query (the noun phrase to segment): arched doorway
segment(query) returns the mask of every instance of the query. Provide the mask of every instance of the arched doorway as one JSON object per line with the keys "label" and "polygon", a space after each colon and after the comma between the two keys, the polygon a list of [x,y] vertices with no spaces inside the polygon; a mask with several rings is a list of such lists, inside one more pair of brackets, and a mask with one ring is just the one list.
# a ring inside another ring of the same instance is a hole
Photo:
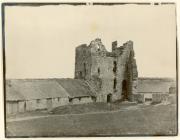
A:
{"label": "arched doorway", "polygon": [[122,98],[123,100],[127,100],[128,99],[128,95],[127,82],[128,81],[124,80],[122,82]]}
{"label": "arched doorway", "polygon": [[107,97],[107,103],[113,102],[112,101],[112,94],[108,94]]}

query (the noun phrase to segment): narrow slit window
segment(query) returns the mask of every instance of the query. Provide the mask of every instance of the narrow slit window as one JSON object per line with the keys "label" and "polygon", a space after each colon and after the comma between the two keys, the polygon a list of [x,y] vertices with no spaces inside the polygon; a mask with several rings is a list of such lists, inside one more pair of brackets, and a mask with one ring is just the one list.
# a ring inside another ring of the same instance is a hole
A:
{"label": "narrow slit window", "polygon": [[84,63],[84,74],[86,77],[86,63]]}
{"label": "narrow slit window", "polygon": [[116,90],[117,82],[116,77],[114,80],[113,89]]}
{"label": "narrow slit window", "polygon": [[117,62],[115,60],[113,63],[113,72],[116,73],[117,71]]}

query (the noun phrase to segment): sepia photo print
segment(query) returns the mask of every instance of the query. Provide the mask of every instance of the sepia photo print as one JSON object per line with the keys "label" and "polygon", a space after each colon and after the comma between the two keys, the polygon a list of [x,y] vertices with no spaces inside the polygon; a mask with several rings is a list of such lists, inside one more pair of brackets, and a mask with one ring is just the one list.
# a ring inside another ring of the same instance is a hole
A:
{"label": "sepia photo print", "polygon": [[176,136],[178,127],[177,118],[177,76],[176,15],[176,3],[109,3],[104,3],[2,3],[3,12],[2,16],[3,34],[4,91],[5,115],[5,136],[9,138],[32,137],[57,137],[108,136]]}

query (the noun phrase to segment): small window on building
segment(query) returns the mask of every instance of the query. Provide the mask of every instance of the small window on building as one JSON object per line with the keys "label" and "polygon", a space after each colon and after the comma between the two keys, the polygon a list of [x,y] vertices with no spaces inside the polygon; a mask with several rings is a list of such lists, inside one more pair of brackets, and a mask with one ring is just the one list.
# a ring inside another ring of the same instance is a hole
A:
{"label": "small window on building", "polygon": [[116,90],[117,81],[115,77],[113,85],[113,89]]}
{"label": "small window on building", "polygon": [[60,102],[60,96],[58,99],[58,102]]}
{"label": "small window on building", "polygon": [[100,75],[100,68],[98,68],[98,75]]}
{"label": "small window on building", "polygon": [[81,101],[81,97],[79,97],[79,101]]}

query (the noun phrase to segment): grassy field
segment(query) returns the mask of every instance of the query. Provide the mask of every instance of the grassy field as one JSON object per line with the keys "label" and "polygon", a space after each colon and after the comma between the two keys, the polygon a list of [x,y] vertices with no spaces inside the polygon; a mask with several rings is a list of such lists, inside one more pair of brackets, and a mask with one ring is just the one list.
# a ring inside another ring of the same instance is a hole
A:
{"label": "grassy field", "polygon": [[104,103],[100,102],[102,103],[92,103],[82,104],[84,105],[80,104],[64,106],[61,106],[56,108],[51,111],[52,114],[77,114],[88,113],[93,112],[91,113],[98,112],[104,112],[123,109],[127,108],[131,106],[137,105],[137,103],[126,102],[118,103],[112,103],[110,104]]}
{"label": "grassy field", "polygon": [[124,110],[120,111],[115,111],[103,113],[82,114],[70,115],[72,114],[64,115],[52,115],[48,117],[27,120],[7,123],[7,137],[18,137],[37,136],[35,137],[42,136],[107,136],[114,135],[112,136],[135,135],[176,135],[177,128],[176,111],[176,106],[173,104],[169,105],[154,105],[146,106],[141,108]]}

